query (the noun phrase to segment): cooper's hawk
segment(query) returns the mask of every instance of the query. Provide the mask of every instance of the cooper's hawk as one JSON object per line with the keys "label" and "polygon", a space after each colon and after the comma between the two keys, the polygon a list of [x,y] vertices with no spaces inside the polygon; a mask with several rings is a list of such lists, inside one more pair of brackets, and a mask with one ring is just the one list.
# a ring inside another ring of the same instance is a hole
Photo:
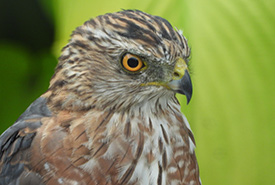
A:
{"label": "cooper's hawk", "polygon": [[168,21],[160,17],[151,15],[135,10],[127,10],[116,13],[103,15],[88,21],[73,32],[71,39],[63,50],[48,90],[43,95],[33,102],[14,124],[3,133],[0,138],[0,184],[88,184],[163,184],[200,184],[198,166],[194,151],[195,143],[189,124],[180,110],[180,106],[176,98],[175,93],[185,94],[189,103],[192,93],[192,86],[188,70],[188,59],[190,51],[186,40],[179,31],[173,29]]}

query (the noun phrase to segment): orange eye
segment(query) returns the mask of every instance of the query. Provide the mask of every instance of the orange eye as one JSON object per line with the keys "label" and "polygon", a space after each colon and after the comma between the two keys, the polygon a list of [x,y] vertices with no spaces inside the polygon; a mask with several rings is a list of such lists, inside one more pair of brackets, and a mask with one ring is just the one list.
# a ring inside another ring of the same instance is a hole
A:
{"label": "orange eye", "polygon": [[127,70],[133,72],[135,72],[141,69],[144,65],[144,64],[140,58],[138,56],[131,54],[127,53],[129,54],[125,54],[122,59],[122,66]]}

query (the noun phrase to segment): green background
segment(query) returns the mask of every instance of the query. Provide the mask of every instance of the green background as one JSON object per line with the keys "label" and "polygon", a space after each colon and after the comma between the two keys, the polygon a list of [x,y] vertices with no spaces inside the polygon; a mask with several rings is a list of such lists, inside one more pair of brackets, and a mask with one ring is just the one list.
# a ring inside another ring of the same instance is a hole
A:
{"label": "green background", "polygon": [[11,125],[33,100],[40,96],[46,90],[62,47],[66,44],[72,31],[88,19],[104,13],[118,11],[122,9],[137,9],[166,18],[176,27],[183,30],[183,34],[187,37],[192,50],[191,59],[191,67],[194,90],[193,98],[188,106],[185,105],[186,100],[184,96],[178,96],[183,105],[183,111],[186,115],[194,132],[197,145],[196,151],[200,168],[201,178],[204,185],[269,185],[275,182],[275,88],[275,0],[269,0],[157,0],[103,0],[99,1],[77,0],[38,1],[32,0],[26,0],[24,4],[18,1],[0,2],[0,102],[1,132]]}

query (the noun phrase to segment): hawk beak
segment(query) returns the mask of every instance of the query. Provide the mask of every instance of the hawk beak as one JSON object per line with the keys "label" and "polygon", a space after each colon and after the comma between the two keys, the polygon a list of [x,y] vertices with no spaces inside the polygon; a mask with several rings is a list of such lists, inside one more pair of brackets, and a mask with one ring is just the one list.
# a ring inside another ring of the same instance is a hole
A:
{"label": "hawk beak", "polygon": [[186,62],[181,58],[178,58],[176,62],[173,73],[172,81],[171,81],[167,84],[169,88],[177,93],[183,94],[186,96],[187,100],[187,105],[190,101],[192,96],[192,84],[190,76],[188,70]]}

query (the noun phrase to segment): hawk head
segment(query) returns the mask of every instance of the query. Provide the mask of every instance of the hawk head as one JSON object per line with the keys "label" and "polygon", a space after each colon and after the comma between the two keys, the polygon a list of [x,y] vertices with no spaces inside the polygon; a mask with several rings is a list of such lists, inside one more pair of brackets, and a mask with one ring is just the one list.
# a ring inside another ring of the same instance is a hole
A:
{"label": "hawk head", "polygon": [[91,107],[96,107],[100,109],[129,110],[129,108],[146,105],[149,101],[154,110],[170,101],[175,99],[175,93],[185,94],[187,98],[187,103],[190,101],[192,93],[192,86],[188,70],[188,59],[190,52],[187,41],[182,35],[180,31],[174,30],[168,21],[160,17],[151,15],[135,10],[126,10],[120,12],[99,16],[86,22],[74,31],[68,44],[64,47],[55,73],[50,84],[50,88],[52,95],[50,99],[57,106],[66,109],[74,108],[81,109],[87,109]]}

